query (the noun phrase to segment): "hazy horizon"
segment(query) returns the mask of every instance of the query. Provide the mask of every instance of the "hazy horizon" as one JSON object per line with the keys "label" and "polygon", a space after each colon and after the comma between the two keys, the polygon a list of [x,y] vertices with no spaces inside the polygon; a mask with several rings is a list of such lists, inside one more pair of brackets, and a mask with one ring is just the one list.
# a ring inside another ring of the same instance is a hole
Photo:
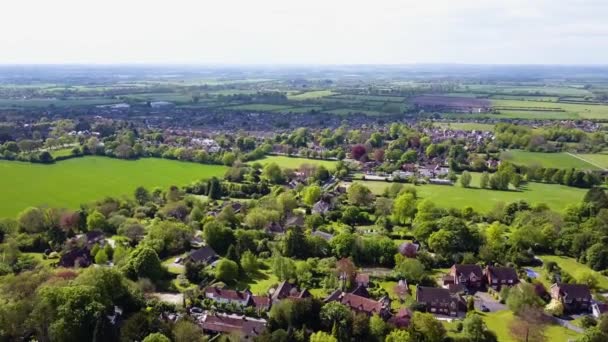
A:
{"label": "hazy horizon", "polygon": [[0,65],[54,65],[58,64],[99,65],[263,65],[304,65],[308,66],[349,65],[606,65],[608,58],[608,2],[601,0],[528,1],[524,0],[431,0],[423,2],[410,0],[382,0],[372,3],[341,0],[327,1],[316,0],[295,3],[277,0],[246,1],[242,0],[208,3],[193,0],[171,1],[127,1],[111,0],[92,2],[72,0],[58,0],[46,2],[25,0],[4,5],[4,17],[0,24],[0,41],[3,47]]}

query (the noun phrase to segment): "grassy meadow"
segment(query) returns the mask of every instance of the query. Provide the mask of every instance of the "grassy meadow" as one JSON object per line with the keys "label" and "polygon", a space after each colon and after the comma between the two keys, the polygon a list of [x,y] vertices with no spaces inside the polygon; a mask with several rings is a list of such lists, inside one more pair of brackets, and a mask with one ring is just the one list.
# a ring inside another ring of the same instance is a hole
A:
{"label": "grassy meadow", "polygon": [[[532,152],[517,150],[511,150],[501,153],[501,159],[509,161],[514,164],[527,166],[536,165],[548,168],[559,168],[564,169],[571,168],[592,170],[596,170],[600,169],[594,164],[600,164],[592,161],[592,159],[588,157],[590,155],[580,156],[583,158],[578,158],[574,155],[564,152],[554,153]],[[608,156],[607,154],[604,163],[608,163]],[[590,160],[593,164],[585,161],[586,160]]]}
{"label": "grassy meadow", "polygon": [[438,122],[434,124],[443,128],[447,128],[455,130],[472,131],[494,131],[494,124],[490,124],[471,122]]}
{"label": "grassy meadow", "polygon": [[336,161],[328,160],[313,159],[293,157],[283,156],[266,156],[265,158],[254,161],[254,162],[258,162],[264,165],[265,164],[273,162],[283,168],[296,169],[305,164],[318,165],[322,165],[330,170],[334,168],[337,162]]}
{"label": "grassy meadow", "polygon": [[161,159],[142,159],[134,161],[121,160],[102,157],[84,157],[71,159],[48,165],[9,161],[0,161],[0,187],[6,196],[0,208],[0,217],[13,217],[26,207],[44,205],[56,207],[77,208],[80,204],[104,198],[106,196],[131,196],[136,187],[144,186],[150,189],[156,187],[167,187],[173,185],[184,185],[194,181],[215,176],[222,177],[227,168],[223,166],[198,164]]}
{"label": "grassy meadow", "polygon": [[[498,203],[509,203],[524,200],[532,204],[546,203],[553,210],[560,211],[570,204],[580,202],[588,189],[583,189],[554,184],[536,183],[532,182],[524,184],[520,190],[500,191],[479,188],[480,173],[472,173],[473,178],[470,188],[464,188],[457,184],[452,186],[442,185],[421,185],[415,186],[419,199],[429,199],[440,207],[455,208],[461,209],[469,206],[480,212],[486,212],[490,210]],[[357,181],[367,186],[376,195],[382,194],[385,188],[391,185],[391,183],[379,181]]]}

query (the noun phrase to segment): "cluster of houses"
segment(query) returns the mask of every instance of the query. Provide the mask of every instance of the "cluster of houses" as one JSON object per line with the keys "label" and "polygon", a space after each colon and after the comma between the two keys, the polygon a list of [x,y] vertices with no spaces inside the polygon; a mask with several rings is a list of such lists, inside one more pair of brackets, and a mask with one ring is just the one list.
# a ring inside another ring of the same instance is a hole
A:
{"label": "cluster of houses", "polygon": [[396,170],[389,174],[372,171],[366,171],[363,176],[364,180],[396,182],[409,180],[415,177],[418,182],[428,182],[432,184],[447,185],[453,185],[452,181],[445,178],[449,173],[449,167],[437,163],[433,164],[419,165],[411,163],[403,164],[400,170]]}

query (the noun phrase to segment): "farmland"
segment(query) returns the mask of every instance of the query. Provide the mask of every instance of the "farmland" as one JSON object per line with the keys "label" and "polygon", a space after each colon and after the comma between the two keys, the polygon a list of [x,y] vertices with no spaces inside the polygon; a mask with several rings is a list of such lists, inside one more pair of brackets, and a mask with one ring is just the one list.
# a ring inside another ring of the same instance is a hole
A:
{"label": "farmland", "polygon": [[[428,199],[442,207],[449,207],[461,209],[469,206],[481,212],[486,212],[490,210],[498,203],[508,203],[523,200],[533,204],[544,203],[554,210],[560,211],[570,204],[580,202],[586,193],[586,189],[582,189],[553,184],[536,183],[532,182],[525,184],[520,190],[498,191],[478,188],[479,184],[479,174],[473,174],[472,188],[463,188],[458,184],[453,186],[439,185],[424,185],[416,186],[418,197],[422,199]],[[373,181],[356,181],[362,183],[370,188],[374,194],[380,195],[392,183]]]}
{"label": "farmland", "polygon": [[492,124],[481,123],[471,122],[437,122],[436,125],[445,128],[456,130],[471,131],[475,130],[476,131],[494,131],[494,125]]}
{"label": "farmland", "polygon": [[98,157],[86,157],[67,160],[50,165],[35,164],[7,161],[0,161],[0,187],[10,200],[4,202],[0,210],[0,217],[12,217],[28,206],[45,205],[59,207],[77,208],[80,204],[101,199],[106,196],[115,196],[132,195],[134,189],[138,186],[144,186],[151,189],[155,187],[165,188],[171,185],[183,185],[197,180],[215,176],[222,177],[226,169],[222,166],[180,162],[161,159],[142,159],[135,161],[129,161]]}
{"label": "farmland", "polygon": [[560,103],[532,101],[508,100],[492,100],[492,104],[493,108],[498,109],[502,115],[512,118],[552,118],[557,119],[568,118],[591,119],[608,119],[608,105],[590,104],[568,103],[558,102]]}
{"label": "farmland", "polygon": [[263,164],[271,163],[275,163],[283,168],[295,169],[299,168],[302,164],[318,165],[322,165],[329,169],[333,169],[337,161],[314,159],[302,158],[283,156],[268,156],[262,159],[254,161],[259,162]]}
{"label": "farmland", "polygon": [[[594,170],[598,170],[598,167],[579,158],[574,155],[564,152],[556,153],[531,152],[518,150],[512,150],[501,153],[501,159],[509,161],[517,165],[521,165],[530,166],[535,165],[550,168],[570,168]],[[592,161],[588,154],[582,158]],[[601,156],[596,158],[601,159]]]}

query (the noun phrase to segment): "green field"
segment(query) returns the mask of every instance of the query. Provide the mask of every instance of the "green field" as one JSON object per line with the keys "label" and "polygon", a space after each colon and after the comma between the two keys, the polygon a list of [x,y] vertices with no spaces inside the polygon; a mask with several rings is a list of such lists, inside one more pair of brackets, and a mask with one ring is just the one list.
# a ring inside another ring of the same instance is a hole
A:
{"label": "green field", "polygon": [[608,154],[600,153],[596,154],[576,154],[579,158],[583,159],[589,163],[601,168],[606,169],[608,169]]}
{"label": "green field", "polygon": [[265,164],[273,162],[278,164],[280,167],[285,168],[295,169],[299,168],[302,164],[321,165],[325,166],[328,169],[332,169],[335,167],[336,161],[315,159],[301,158],[296,157],[280,156],[268,156],[262,159],[253,162],[260,162],[261,164]]}
{"label": "green field", "polygon": [[281,111],[290,108],[290,106],[273,104],[242,104],[244,105],[239,105],[227,107],[225,108],[229,109],[242,110],[258,112],[257,111],[265,112],[264,111],[268,112]]}
{"label": "green field", "polygon": [[0,217],[12,217],[28,206],[46,205],[56,207],[77,208],[80,204],[112,196],[131,195],[137,186],[144,186],[148,188],[187,184],[193,181],[214,176],[223,176],[227,168],[223,166],[198,164],[160,159],[142,159],[135,161],[130,161],[98,157],[84,157],[71,159],[47,165],[8,161],[0,161],[0,187],[5,195],[4,201],[0,207]]}
{"label": "green field", "polygon": [[288,99],[293,100],[304,100],[313,99],[330,96],[334,94],[331,90],[319,90],[315,91],[311,91],[300,93],[292,94],[288,95]]}
{"label": "green field", "polygon": [[[567,103],[559,103],[536,101],[504,100],[492,100],[492,105],[500,110],[502,116],[515,117],[519,115],[526,118],[533,116],[540,118],[553,118],[557,119],[566,118],[597,119],[608,119],[608,105],[579,104]],[[540,111],[542,110],[555,110],[553,111]]]}
{"label": "green field", "polygon": [[[556,153],[531,152],[519,150],[510,150],[502,153],[501,156],[501,160],[505,160],[517,165],[523,165],[528,166],[535,165],[550,168],[559,168],[566,169],[570,168],[594,170],[600,169],[596,166],[565,152]],[[588,157],[583,158],[590,160]]]}
{"label": "green field", "polygon": [[[559,211],[563,210],[567,205],[580,202],[588,190],[554,184],[536,183],[532,182],[524,185],[521,190],[517,191],[513,190],[509,191],[498,191],[486,189],[479,189],[479,174],[473,174],[472,188],[463,188],[458,184],[453,186],[441,185],[424,185],[416,186],[418,197],[422,199],[429,199],[439,206],[448,208],[450,207],[462,209],[469,206],[480,212],[486,212],[490,210],[499,202],[508,203],[524,200],[532,204],[544,203],[548,205],[551,209]],[[392,183],[377,181],[356,181],[362,183],[369,187],[375,194],[382,194],[385,188]]]}
{"label": "green field", "polygon": [[494,131],[494,124],[490,124],[471,122],[436,122],[434,124],[440,127],[445,128],[449,128],[454,130],[473,131],[473,130],[478,131]]}
{"label": "green field", "polygon": [[54,159],[55,158],[60,157],[64,157],[72,155],[72,152],[73,148],[64,148],[60,149],[52,150],[50,152]]}

